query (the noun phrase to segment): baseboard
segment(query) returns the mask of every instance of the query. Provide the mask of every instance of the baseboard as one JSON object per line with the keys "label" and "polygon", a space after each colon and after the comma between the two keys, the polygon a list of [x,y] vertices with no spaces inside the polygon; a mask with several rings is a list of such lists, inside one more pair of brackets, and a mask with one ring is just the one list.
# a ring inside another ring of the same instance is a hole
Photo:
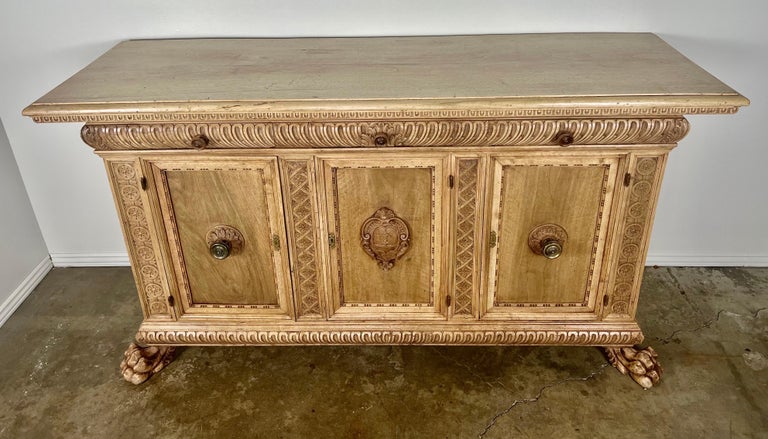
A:
{"label": "baseboard", "polygon": [[0,326],[1,328],[8,319],[23,302],[53,267],[51,259],[47,257],[42,260],[20,284],[0,306]]}
{"label": "baseboard", "polygon": [[51,253],[51,259],[54,267],[93,267],[116,266],[130,266],[128,254],[124,252],[110,252],[108,253]]}
{"label": "baseboard", "polygon": [[659,255],[649,254],[646,261],[646,266],[692,266],[711,267],[715,266],[758,267],[768,267],[768,255],[749,256],[717,255]]}

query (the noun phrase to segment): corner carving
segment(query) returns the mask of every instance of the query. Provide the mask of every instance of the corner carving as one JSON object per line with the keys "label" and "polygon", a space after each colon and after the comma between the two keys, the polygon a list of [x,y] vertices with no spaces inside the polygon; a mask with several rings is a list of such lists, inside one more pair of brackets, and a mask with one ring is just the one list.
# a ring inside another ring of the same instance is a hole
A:
{"label": "corner carving", "polygon": [[410,234],[408,224],[396,215],[392,210],[386,207],[381,207],[361,225],[361,245],[367,254],[377,261],[378,265],[382,270],[387,271],[393,268],[395,262],[407,252],[410,246]]}

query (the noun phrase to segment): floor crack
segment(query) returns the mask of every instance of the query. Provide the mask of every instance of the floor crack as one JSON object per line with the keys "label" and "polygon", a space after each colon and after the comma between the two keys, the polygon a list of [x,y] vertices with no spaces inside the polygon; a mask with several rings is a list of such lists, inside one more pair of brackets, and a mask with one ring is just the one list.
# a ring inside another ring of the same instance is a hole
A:
{"label": "floor crack", "polygon": [[464,363],[457,360],[446,355],[439,349],[432,347],[433,351],[439,356],[448,361],[456,365],[465,369],[469,373],[476,378],[482,381],[491,388],[494,388],[494,384],[496,384],[508,392],[510,390],[498,379],[492,382],[487,380],[481,375],[474,371],[472,367]]}
{"label": "floor crack", "polygon": [[678,291],[683,297],[685,301],[694,311],[700,315],[702,314],[696,302],[691,300],[688,295],[679,279],[673,271],[673,267],[667,267],[666,270],[669,275],[672,279],[674,284]]}
{"label": "floor crack", "polygon": [[[721,309],[716,313],[715,317],[694,328],[685,328],[676,330],[671,333],[666,337],[662,338],[656,336],[656,340],[663,344],[669,344],[677,334],[688,332],[693,333],[709,327],[713,324],[719,321],[723,313],[727,313],[741,316],[740,314],[731,312],[725,309]],[[764,307],[757,310],[752,314],[752,318],[755,319],[759,318],[760,313],[768,309],[768,307]]]}
{"label": "floor crack", "polygon": [[521,404],[525,404],[534,403],[540,400],[546,390],[569,382],[580,381],[587,381],[592,379],[603,372],[606,367],[611,366],[607,363],[603,363],[600,367],[584,377],[572,377],[559,380],[541,387],[535,396],[527,398],[514,400],[509,406],[495,415],[484,429],[478,436],[478,438],[483,438],[495,425],[500,418],[506,415],[510,412],[517,406]]}

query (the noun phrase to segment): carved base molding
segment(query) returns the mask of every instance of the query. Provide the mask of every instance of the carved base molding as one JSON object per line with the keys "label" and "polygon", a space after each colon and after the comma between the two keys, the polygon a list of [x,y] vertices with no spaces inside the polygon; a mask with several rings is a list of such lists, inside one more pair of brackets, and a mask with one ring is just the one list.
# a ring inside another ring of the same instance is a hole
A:
{"label": "carved base molding", "polygon": [[174,359],[175,348],[171,346],[150,346],[144,347],[140,346],[135,343],[131,343],[124,354],[124,358],[120,366],[122,375],[125,380],[136,385],[141,384],[155,374],[159,372]]}
{"label": "carved base molding", "polygon": [[513,328],[504,330],[475,328],[468,329],[423,327],[419,328],[387,329],[360,329],[328,328],[311,328],[277,329],[213,328],[194,330],[186,326],[182,329],[150,329],[144,324],[135,337],[139,342],[154,345],[372,345],[405,345],[412,344],[435,345],[517,345],[521,346],[550,345],[612,346],[631,345],[642,342],[643,336],[637,325],[609,330],[585,330],[553,329],[540,328],[520,329]]}
{"label": "carved base molding", "polygon": [[645,389],[647,389],[659,383],[663,370],[658,361],[658,355],[650,346],[643,349],[636,347],[605,347],[604,349],[610,364],[619,370],[622,374],[631,376],[630,377]]}

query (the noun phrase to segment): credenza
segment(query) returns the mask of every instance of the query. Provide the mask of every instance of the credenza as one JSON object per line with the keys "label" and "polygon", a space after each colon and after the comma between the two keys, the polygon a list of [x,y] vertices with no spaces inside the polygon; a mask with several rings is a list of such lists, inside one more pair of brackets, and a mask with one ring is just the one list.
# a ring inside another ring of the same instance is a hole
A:
{"label": "credenza", "polygon": [[603,347],[611,364],[646,388],[658,382],[662,371],[653,348],[636,346],[644,339],[635,314],[653,217],[667,156],[690,129],[684,115],[732,113],[749,101],[651,34],[594,33],[423,37],[139,40],[122,42],[23,111],[37,122],[82,122],[81,138],[104,160],[131,262],[144,319],[121,365],[124,379],[139,384],[169,364],[178,345],[290,345],[391,344],[460,345],[570,345]]}

